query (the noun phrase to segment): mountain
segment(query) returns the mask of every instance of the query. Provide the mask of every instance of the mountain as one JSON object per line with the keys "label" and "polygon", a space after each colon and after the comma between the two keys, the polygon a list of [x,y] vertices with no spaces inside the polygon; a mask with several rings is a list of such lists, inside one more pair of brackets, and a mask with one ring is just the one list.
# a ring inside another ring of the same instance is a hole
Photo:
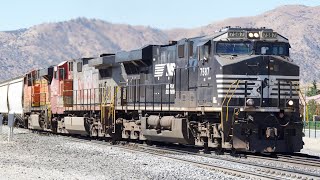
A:
{"label": "mountain", "polygon": [[103,53],[114,52],[125,50],[135,49],[150,43],[161,44],[168,42],[168,38],[166,34],[160,30],[148,27],[140,26],[134,26],[122,24],[113,24],[99,20],[93,19],[80,18],[64,22],[40,24],[27,29],[5,32],[0,32],[0,72],[0,80],[11,78],[37,68],[46,67],[53,64],[57,64],[62,61],[75,58],[86,57],[95,57]]}
{"label": "mountain", "polygon": [[113,52],[138,48],[146,44],[162,44],[166,43],[170,40],[177,40],[182,38],[210,34],[219,29],[226,26],[257,27],[264,27],[271,28],[289,39],[291,46],[291,55],[295,62],[300,65],[301,73],[301,80],[305,83],[320,79],[320,46],[320,6],[313,7],[298,5],[285,5],[256,16],[231,18],[211,23],[205,26],[188,29],[176,29],[164,30],[143,26],[134,26],[123,24],[113,24],[101,20],[93,19],[79,18],[64,22],[40,24],[27,29],[23,29],[12,31],[0,32],[0,68],[0,80],[7,79],[24,73],[30,70],[55,64],[68,59],[83,57],[93,57],[103,53]]}

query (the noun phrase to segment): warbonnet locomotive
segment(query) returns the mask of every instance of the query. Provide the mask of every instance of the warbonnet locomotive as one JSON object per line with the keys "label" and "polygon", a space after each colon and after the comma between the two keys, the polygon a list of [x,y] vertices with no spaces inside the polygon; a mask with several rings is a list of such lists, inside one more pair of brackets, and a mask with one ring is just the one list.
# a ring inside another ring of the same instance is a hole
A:
{"label": "warbonnet locomotive", "polygon": [[110,138],[114,140],[126,139],[152,142],[157,141],[192,145],[206,148],[221,149],[229,149],[239,151],[268,152],[298,152],[303,148],[302,133],[303,124],[300,118],[299,109],[299,68],[292,60],[289,55],[290,44],[287,39],[271,29],[261,28],[233,28],[229,27],[216,32],[212,35],[172,41],[166,45],[148,45],[136,50],[111,54],[103,54],[96,58],[87,58],[65,61],[57,65],[45,69],[35,70],[21,77],[0,84],[0,110],[1,114],[15,113],[17,123],[30,129],[82,135],[86,136]]}

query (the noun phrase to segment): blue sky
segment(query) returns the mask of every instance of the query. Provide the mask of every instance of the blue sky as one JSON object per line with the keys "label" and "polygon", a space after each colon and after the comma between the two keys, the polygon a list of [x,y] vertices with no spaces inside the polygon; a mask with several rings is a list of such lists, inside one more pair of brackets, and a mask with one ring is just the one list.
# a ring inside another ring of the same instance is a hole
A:
{"label": "blue sky", "polygon": [[14,30],[21,28],[26,28],[38,24],[48,22],[54,22],[63,21],[79,17],[95,18],[100,19],[114,23],[125,23],[133,25],[145,25],[165,29],[177,27],[190,28],[205,25],[209,23],[231,17],[248,16],[256,15],[272,9],[281,5],[290,4],[301,4],[311,6],[320,6],[320,0],[218,0],[136,0],[47,0],[0,0],[0,31]]}

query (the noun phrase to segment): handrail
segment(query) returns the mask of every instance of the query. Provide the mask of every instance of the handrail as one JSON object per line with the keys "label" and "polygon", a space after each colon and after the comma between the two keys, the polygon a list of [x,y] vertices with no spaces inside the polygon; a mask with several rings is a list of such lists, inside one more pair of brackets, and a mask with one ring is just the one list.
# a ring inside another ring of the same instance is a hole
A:
{"label": "handrail", "polygon": [[[111,92],[111,87],[102,87],[101,90],[102,88],[101,97],[101,102],[100,106],[101,112],[101,119],[103,123],[104,121],[103,126],[105,126],[105,116],[106,116],[105,114],[104,107],[106,107],[108,100],[109,98],[110,100]],[[109,120],[109,115],[110,111],[108,114],[108,118]],[[105,90],[108,90],[108,92],[105,92]]]}
{"label": "handrail", "polygon": [[[237,80],[233,82],[229,88],[225,97],[221,105],[221,123],[223,123],[223,106],[225,102],[225,100],[227,99],[227,95],[228,96],[231,89],[235,83],[237,83],[237,87],[236,88],[238,87],[240,81],[238,80]],[[232,97],[234,93],[236,89],[234,89],[234,92],[233,92],[231,97]]]}
{"label": "handrail", "polygon": [[295,89],[298,94],[300,93],[301,97],[299,96],[300,101],[302,96],[302,100],[303,99],[306,110],[306,120],[308,123],[309,119],[308,115],[307,111],[308,113],[308,108],[307,103],[305,98],[302,94],[301,90],[299,88],[299,91],[296,87],[296,85],[293,85]]}
{"label": "handrail", "polygon": [[116,129],[116,119],[115,106],[117,99],[117,95],[119,87],[117,85],[115,88],[114,86],[114,91],[113,98],[111,100],[111,104],[109,113],[111,113],[110,116],[112,116],[113,129],[112,133],[115,133]]}
{"label": "handrail", "polygon": [[225,97],[223,101],[221,106],[223,106],[226,99],[232,87],[235,83],[237,83],[238,80],[237,80],[233,82],[229,88]]}
{"label": "handrail", "polygon": [[237,79],[237,84],[230,97],[227,103],[227,107],[226,121],[228,121],[228,113],[229,109],[228,108],[229,108],[229,104],[235,92],[239,85],[240,81],[238,80]]}

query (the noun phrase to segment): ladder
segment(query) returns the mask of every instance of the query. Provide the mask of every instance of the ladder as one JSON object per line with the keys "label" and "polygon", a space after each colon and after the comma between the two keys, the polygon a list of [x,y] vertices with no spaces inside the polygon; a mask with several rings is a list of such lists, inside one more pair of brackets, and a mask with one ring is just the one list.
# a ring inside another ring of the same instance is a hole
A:
{"label": "ladder", "polygon": [[[118,88],[117,86],[113,88],[113,97],[112,94],[112,87],[104,87],[102,91],[102,95],[101,110],[101,119],[103,123],[104,129],[105,131],[105,127],[111,128],[110,127],[110,126],[114,126],[113,127],[112,133],[115,133],[115,123],[116,121],[115,106],[117,96]],[[109,123],[111,119],[113,123],[109,124]],[[109,103],[108,104],[108,99],[111,102]],[[105,112],[108,111],[107,113]]]}
{"label": "ladder", "polygon": [[[224,129],[225,128],[225,121],[226,123],[229,119],[229,104],[231,100],[239,86],[240,82],[240,80],[237,80],[233,82],[229,88],[226,95],[225,96],[221,105],[221,124],[223,128],[224,133],[224,136],[227,136],[230,138],[230,142],[232,138],[233,140],[233,119],[230,126],[228,129]],[[226,110],[226,116],[224,120],[224,114],[223,112],[225,106]],[[233,116],[234,118],[235,113],[235,109],[234,108]],[[227,101],[226,106],[225,105],[224,107],[225,101],[226,103]],[[223,139],[223,141],[225,141],[225,137]],[[231,95],[230,96],[230,97],[227,96]],[[239,113],[238,111],[237,113]],[[228,124],[227,125],[228,127]]]}
{"label": "ladder", "polygon": [[105,86],[106,87],[102,87],[101,95],[102,94],[100,109],[101,109],[101,120],[103,125],[103,129],[105,132],[106,124],[106,114],[105,114],[107,106],[108,99],[110,98],[110,91],[107,91],[107,87]]}
{"label": "ladder", "polygon": [[[115,87],[114,88],[113,98],[112,96],[111,100],[108,112],[108,119],[110,119],[111,117],[112,121],[113,129],[112,133],[115,133],[116,129],[116,125],[115,127],[116,121],[115,106],[118,90],[118,86],[117,86]],[[111,94],[111,88],[110,90],[110,96]]]}

